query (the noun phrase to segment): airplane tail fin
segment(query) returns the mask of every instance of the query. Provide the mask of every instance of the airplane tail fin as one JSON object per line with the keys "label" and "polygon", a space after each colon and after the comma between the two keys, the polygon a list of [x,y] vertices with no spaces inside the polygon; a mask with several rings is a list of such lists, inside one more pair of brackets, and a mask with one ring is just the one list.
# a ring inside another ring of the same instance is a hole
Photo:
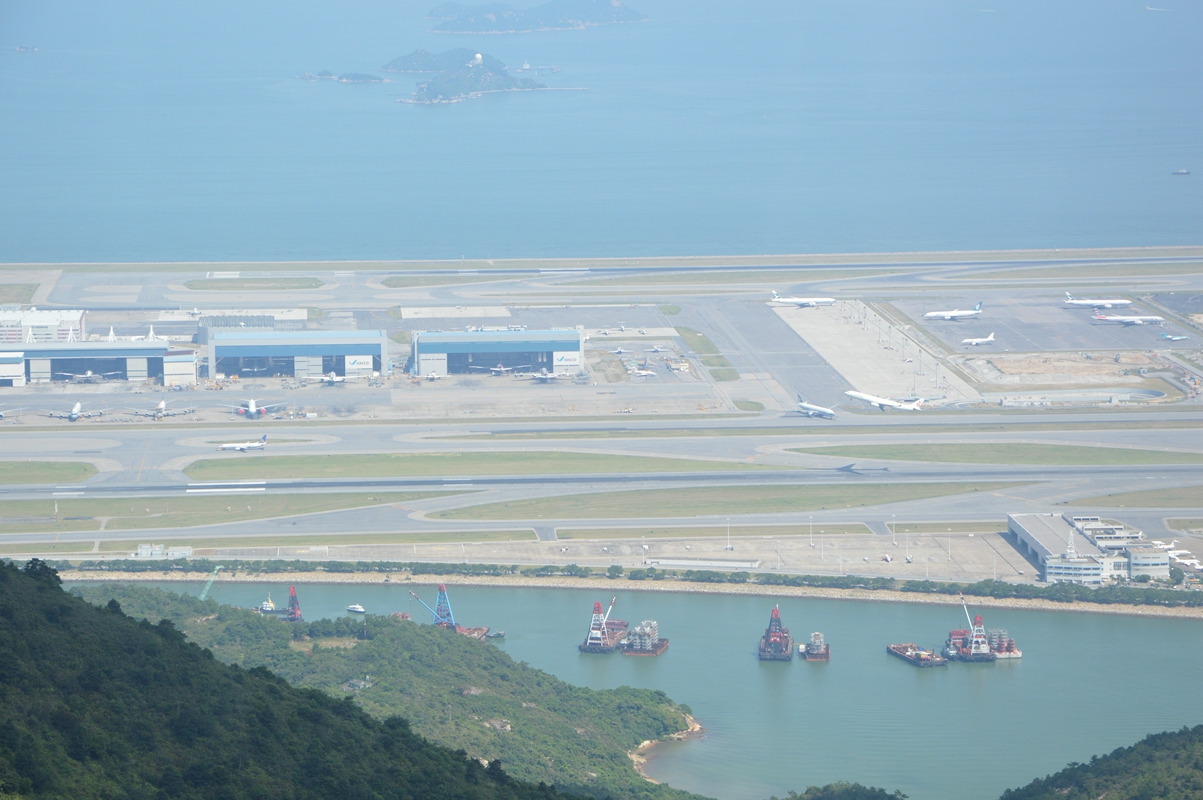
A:
{"label": "airplane tail fin", "polygon": [[1068,302],[1073,300],[1071,293],[1067,291],[1066,293],[1065,291],[1066,301]]}
{"label": "airplane tail fin", "polygon": [[925,398],[919,398],[914,404],[914,408],[917,410],[921,410],[925,401]]}
{"label": "airplane tail fin", "polygon": [[263,434],[260,440],[261,443],[266,443],[267,439],[267,434]]}
{"label": "airplane tail fin", "polygon": [[990,342],[994,341],[995,336],[995,332],[991,332],[987,338],[986,341]]}
{"label": "airplane tail fin", "polygon": [[981,311],[982,309],[983,302],[979,301],[976,305],[974,310],[977,311]]}
{"label": "airplane tail fin", "polygon": [[773,299],[779,299],[779,295],[775,290],[771,290],[771,294]]}

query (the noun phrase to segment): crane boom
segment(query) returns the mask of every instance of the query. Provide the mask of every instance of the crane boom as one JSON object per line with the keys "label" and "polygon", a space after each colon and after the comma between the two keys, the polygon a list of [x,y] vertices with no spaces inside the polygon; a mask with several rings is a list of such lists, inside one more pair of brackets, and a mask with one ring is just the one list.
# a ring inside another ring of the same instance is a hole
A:
{"label": "crane boom", "polygon": [[214,583],[218,573],[223,566],[219,565],[214,568],[214,570],[203,589],[199,597],[201,601],[205,600],[209,591]]}

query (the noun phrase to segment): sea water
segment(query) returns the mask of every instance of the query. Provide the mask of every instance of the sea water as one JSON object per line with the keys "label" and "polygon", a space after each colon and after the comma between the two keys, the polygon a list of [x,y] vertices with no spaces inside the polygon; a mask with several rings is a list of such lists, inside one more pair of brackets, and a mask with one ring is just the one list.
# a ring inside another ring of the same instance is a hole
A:
{"label": "sea water", "polygon": [[[1034,779],[1138,741],[1148,734],[1203,723],[1203,695],[1197,689],[1197,665],[1203,654],[1199,620],[1082,613],[972,608],[989,628],[1006,627],[1023,653],[1021,660],[918,669],[884,652],[890,642],[913,642],[936,650],[951,630],[968,625],[962,608],[832,600],[638,592],[621,578],[604,591],[448,586],[451,605],[457,623],[503,631],[506,637],[489,641],[515,658],[575,685],[606,689],[626,685],[660,690],[689,707],[706,731],[701,739],[660,745],[650,754],[649,775],[672,786],[723,800],[760,800],[839,780],[903,791],[915,800],[988,800]],[[430,624],[433,615],[408,593],[413,590],[430,607],[436,606],[436,586],[399,582],[395,585],[297,585],[299,602],[306,620],[347,616],[346,606],[359,602],[372,614],[410,613],[417,624]],[[582,654],[576,649],[587,633],[594,601],[607,605],[616,597],[613,615],[633,625],[652,618],[671,646],[656,659]],[[756,646],[779,602],[782,621],[798,642],[821,630],[831,648],[831,662],[759,662]],[[278,608],[287,604],[288,583],[224,584],[219,579],[209,593],[219,603],[255,607],[270,594]],[[159,585],[171,591],[199,594],[201,583]]]}
{"label": "sea water", "polygon": [[[0,0],[0,262],[573,257],[1199,244],[1203,218],[1203,86],[1203,5],[1085,0],[980,3],[904,0],[726,3],[685,0],[630,0],[648,23],[504,36],[436,35],[425,15],[434,0],[208,2]],[[424,76],[384,74],[380,66],[418,48],[436,51],[472,47],[511,66],[556,67],[532,77],[562,91],[495,94],[460,103],[429,106],[399,103]],[[321,71],[386,75],[391,83],[349,84],[297,78]]]}

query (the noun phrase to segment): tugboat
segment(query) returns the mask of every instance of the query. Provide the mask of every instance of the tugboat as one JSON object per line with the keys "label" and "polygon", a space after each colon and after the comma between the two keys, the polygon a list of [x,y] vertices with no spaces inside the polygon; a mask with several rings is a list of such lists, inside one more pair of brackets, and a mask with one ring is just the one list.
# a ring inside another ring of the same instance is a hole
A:
{"label": "tugboat", "polygon": [[779,606],[775,606],[771,613],[769,624],[760,640],[758,648],[758,656],[760,660],[779,661],[788,661],[792,659],[793,653],[793,643],[788,629],[782,626],[779,610]]}
{"label": "tugboat", "polygon": [[830,661],[830,647],[825,641],[822,632],[813,632],[806,644],[799,645],[800,654],[803,655],[806,661]]}

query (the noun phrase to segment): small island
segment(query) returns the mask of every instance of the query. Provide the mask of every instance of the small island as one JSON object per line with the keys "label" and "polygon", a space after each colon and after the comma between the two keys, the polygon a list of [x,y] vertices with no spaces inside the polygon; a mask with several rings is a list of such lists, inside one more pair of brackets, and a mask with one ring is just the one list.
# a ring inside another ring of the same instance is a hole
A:
{"label": "small island", "polygon": [[438,72],[435,76],[417,85],[415,92],[410,98],[403,98],[399,102],[426,104],[457,102],[491,92],[539,90],[549,88],[528,78],[521,78],[510,75],[505,65],[496,58],[463,48],[436,54],[420,49],[390,62],[381,69],[396,72]]}
{"label": "small island", "polygon": [[329,80],[342,83],[381,83],[390,82],[386,79],[376,75],[361,73],[347,73],[340,75],[336,75],[326,69],[317,73],[311,73],[307,72],[299,76],[300,79],[311,81],[322,80]]}
{"label": "small island", "polygon": [[470,6],[452,2],[443,3],[430,11],[427,16],[441,21],[431,30],[436,33],[524,33],[559,30],[580,30],[591,26],[649,21],[648,17],[623,5],[619,0],[550,0],[541,5],[525,10],[502,4]]}

